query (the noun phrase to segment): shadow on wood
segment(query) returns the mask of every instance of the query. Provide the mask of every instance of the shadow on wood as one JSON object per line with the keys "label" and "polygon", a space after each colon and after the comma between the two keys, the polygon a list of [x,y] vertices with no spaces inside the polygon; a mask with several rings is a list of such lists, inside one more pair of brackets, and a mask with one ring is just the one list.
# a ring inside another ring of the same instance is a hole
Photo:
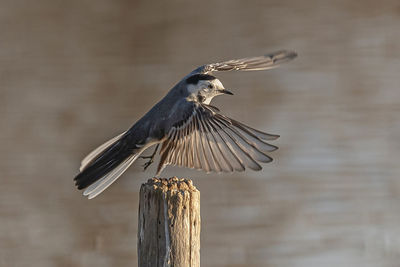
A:
{"label": "shadow on wood", "polygon": [[189,179],[181,179],[174,177],[168,179],[152,178],[142,185],[140,190],[138,230],[138,267],[170,266],[195,267],[200,266],[200,193]]}

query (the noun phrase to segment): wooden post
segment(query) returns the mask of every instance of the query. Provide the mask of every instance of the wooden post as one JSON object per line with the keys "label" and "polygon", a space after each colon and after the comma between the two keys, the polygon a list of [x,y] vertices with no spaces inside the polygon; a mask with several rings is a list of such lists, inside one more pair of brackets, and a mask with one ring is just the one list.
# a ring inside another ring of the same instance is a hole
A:
{"label": "wooden post", "polygon": [[138,267],[162,267],[166,266],[183,267],[200,267],[200,193],[189,179],[181,179],[174,177],[169,179],[157,178],[150,179],[141,186],[140,192],[138,226]]}

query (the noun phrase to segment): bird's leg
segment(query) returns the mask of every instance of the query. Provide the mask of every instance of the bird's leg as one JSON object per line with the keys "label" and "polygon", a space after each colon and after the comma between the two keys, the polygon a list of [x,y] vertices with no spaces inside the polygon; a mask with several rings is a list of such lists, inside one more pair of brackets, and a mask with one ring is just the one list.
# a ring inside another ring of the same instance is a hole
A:
{"label": "bird's leg", "polygon": [[146,163],[142,165],[144,168],[145,171],[154,161],[154,157],[158,149],[159,145],[158,143],[153,153],[149,156],[140,156],[140,158],[145,159],[149,159]]}

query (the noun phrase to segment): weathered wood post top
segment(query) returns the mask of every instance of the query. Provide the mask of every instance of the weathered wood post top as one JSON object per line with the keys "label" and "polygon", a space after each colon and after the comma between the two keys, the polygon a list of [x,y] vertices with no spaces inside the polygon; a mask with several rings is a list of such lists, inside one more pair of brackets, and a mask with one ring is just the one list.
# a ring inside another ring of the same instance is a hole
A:
{"label": "weathered wood post top", "polygon": [[200,193],[189,179],[183,179],[174,177],[169,179],[159,178],[153,178],[149,180],[141,186],[140,192],[138,224],[138,267],[144,267],[156,266],[195,267],[200,266]]}

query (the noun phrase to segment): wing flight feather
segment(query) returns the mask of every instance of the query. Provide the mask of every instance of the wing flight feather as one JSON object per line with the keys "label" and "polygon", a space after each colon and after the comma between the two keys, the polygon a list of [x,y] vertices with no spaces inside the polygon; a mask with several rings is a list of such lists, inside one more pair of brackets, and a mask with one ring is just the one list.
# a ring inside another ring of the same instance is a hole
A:
{"label": "wing flight feather", "polygon": [[273,159],[265,153],[277,150],[277,147],[266,142],[266,140],[273,140],[280,136],[262,132],[237,121],[220,114],[217,109],[209,105],[194,103],[188,107],[193,110],[179,122],[172,126],[160,150],[160,161],[158,168],[157,175],[159,175],[166,165],[174,165],[212,172],[225,172],[242,171],[248,168],[255,170],[261,170],[262,168],[258,162],[268,163]]}
{"label": "wing flight feather", "polygon": [[214,72],[227,71],[250,71],[265,70],[272,69],[277,67],[281,64],[289,61],[297,57],[297,53],[293,51],[283,50],[256,57],[250,57],[225,61],[223,62],[207,64],[199,67],[190,73],[189,75],[200,74],[210,74]]}

